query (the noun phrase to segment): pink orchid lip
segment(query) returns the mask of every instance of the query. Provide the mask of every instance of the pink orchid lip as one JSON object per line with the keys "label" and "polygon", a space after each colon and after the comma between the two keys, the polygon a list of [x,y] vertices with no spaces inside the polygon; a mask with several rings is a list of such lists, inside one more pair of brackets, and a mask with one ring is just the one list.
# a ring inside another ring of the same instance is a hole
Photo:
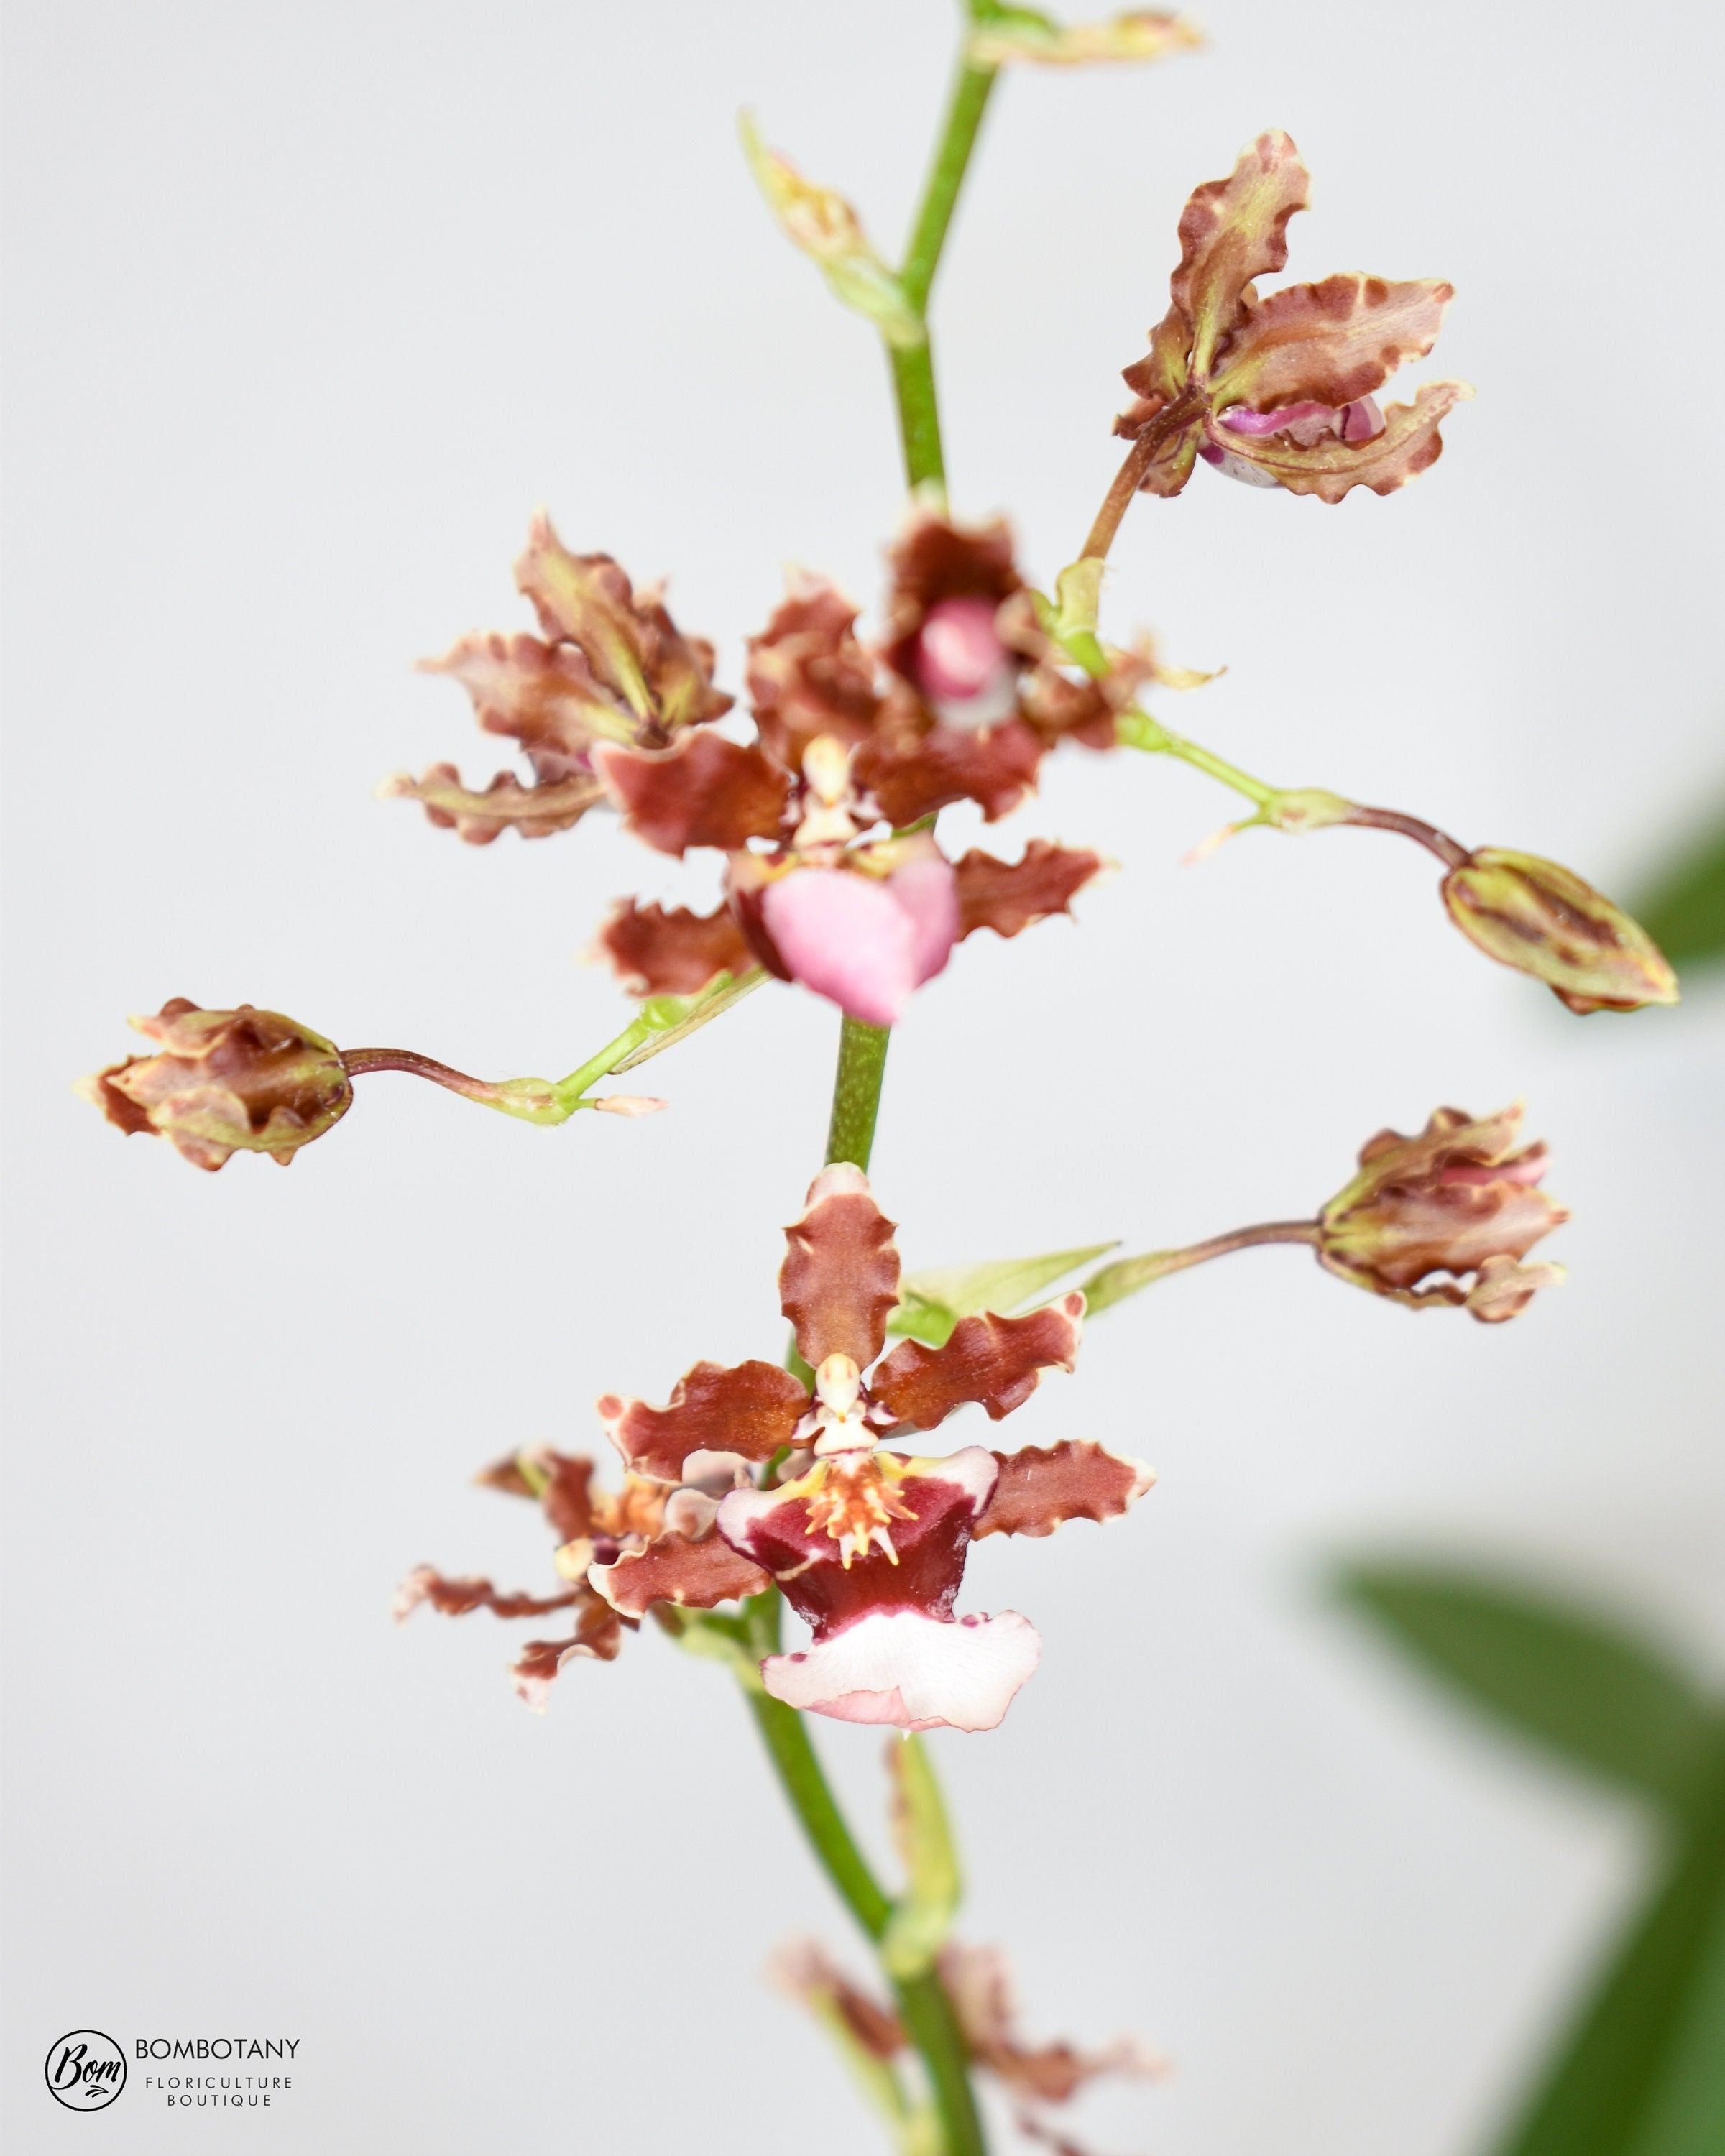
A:
{"label": "pink orchid lip", "polygon": [[916,1731],[946,1726],[973,1732],[994,1728],[1040,1660],[1041,1639],[1029,1622],[1017,1612],[942,1620],[908,1606],[873,1610],[800,1652],[768,1657],[761,1666],[768,1694],[799,1709],[849,1722]]}
{"label": "pink orchid lip", "polygon": [[875,1025],[894,1025],[914,989],[945,968],[960,927],[954,871],[942,858],[912,859],[883,880],[845,868],[799,867],[764,887],[760,906],[767,932],[790,977],[837,1004],[852,1018]]}
{"label": "pink orchid lip", "polygon": [[1241,407],[1234,407],[1219,415],[1219,425],[1233,434],[1257,437],[1287,431],[1308,434],[1312,440],[1327,433],[1346,442],[1368,439],[1382,431],[1384,424],[1381,410],[1374,398],[1366,396],[1337,408],[1309,400],[1257,413]]}
{"label": "pink orchid lip", "polygon": [[1440,1183],[1484,1186],[1502,1182],[1532,1187],[1539,1183],[1549,1163],[1543,1157],[1527,1157],[1497,1166],[1455,1163],[1443,1168],[1439,1177]]}
{"label": "pink orchid lip", "polygon": [[944,598],[931,608],[917,635],[914,666],[918,688],[944,723],[973,728],[993,725],[1009,715],[1016,702],[1016,674],[1010,655],[997,632],[995,603],[978,595]]}

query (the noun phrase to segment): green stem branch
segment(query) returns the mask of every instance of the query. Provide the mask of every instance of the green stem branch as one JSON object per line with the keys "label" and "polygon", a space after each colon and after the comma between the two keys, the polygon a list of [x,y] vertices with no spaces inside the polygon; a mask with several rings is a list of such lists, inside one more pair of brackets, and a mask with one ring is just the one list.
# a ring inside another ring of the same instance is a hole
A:
{"label": "green stem branch", "polygon": [[[926,326],[927,304],[957,201],[998,70],[961,60],[899,280],[906,302]],[[945,466],[931,344],[926,336],[917,345],[888,347],[907,481],[911,489],[930,485],[945,492]]]}

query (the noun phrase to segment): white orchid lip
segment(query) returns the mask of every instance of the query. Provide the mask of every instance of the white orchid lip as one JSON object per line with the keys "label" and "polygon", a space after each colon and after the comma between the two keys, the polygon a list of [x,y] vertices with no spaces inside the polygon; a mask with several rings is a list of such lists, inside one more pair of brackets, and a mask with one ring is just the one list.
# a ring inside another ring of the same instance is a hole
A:
{"label": "white orchid lip", "polygon": [[872,1611],[802,1652],[770,1656],[761,1666],[768,1694],[793,1707],[847,1722],[893,1726],[911,1732],[946,1726],[975,1732],[997,1727],[1019,1690],[1035,1670],[1041,1655],[1041,1638],[1027,1620],[1015,1611],[942,1620],[912,1608]]}

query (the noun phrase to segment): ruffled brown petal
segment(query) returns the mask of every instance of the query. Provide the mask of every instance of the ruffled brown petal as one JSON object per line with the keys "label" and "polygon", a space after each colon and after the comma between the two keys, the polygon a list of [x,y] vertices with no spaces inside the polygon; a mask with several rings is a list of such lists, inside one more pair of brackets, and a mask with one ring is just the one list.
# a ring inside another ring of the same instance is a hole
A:
{"label": "ruffled brown petal", "polygon": [[1186,204],[1178,230],[1183,252],[1169,287],[1175,306],[1191,326],[1190,372],[1201,381],[1208,377],[1213,359],[1234,325],[1252,279],[1282,270],[1286,259],[1286,228],[1291,216],[1309,204],[1309,176],[1290,136],[1279,130],[1263,133],[1242,152],[1230,177],[1198,187]]}
{"label": "ruffled brown petal", "polygon": [[1014,719],[983,732],[940,725],[918,737],[898,740],[871,739],[856,750],[851,767],[857,787],[872,796],[885,819],[901,829],[962,799],[976,801],[990,823],[1013,811],[1033,789],[1045,744],[1023,720]]}
{"label": "ruffled brown petal", "polygon": [[679,1532],[665,1532],[639,1550],[624,1552],[612,1564],[592,1566],[588,1576],[592,1584],[616,1611],[639,1620],[655,1601],[702,1609],[760,1593],[771,1584],[770,1575],[711,1532],[697,1539]]}
{"label": "ruffled brown petal", "polygon": [[575,556],[562,545],[542,509],[534,516],[526,547],[515,566],[517,586],[534,605],[547,637],[580,646],[601,682],[617,694],[639,723],[634,737],[656,727],[667,732],[716,718],[731,708],[733,699],[711,688],[714,653],[710,644],[680,635],[653,587],[635,593],[626,573],[609,555]]}
{"label": "ruffled brown petal", "polygon": [[1018,2011],[1009,1962],[1001,1949],[949,1942],[941,1951],[938,1966],[966,2043],[975,2060],[994,2073],[1016,2096],[1044,2102],[1067,2102],[1090,2080],[1103,2073],[1154,2074],[1161,2065],[1131,2040],[1124,2040],[1100,2053],[1086,2055],[1065,2043],[1033,2047],[1024,2044],[1017,2028]]}
{"label": "ruffled brown petal", "polygon": [[499,1592],[487,1578],[474,1576],[451,1578],[425,1564],[415,1568],[397,1588],[391,1610],[398,1622],[403,1620],[424,1602],[445,1615],[463,1615],[484,1607],[501,1619],[516,1619],[543,1614],[579,1604],[586,1598],[584,1589],[578,1585],[548,1597]]}
{"label": "ruffled brown petal", "polygon": [[600,1419],[626,1464],[638,1472],[669,1483],[680,1481],[688,1455],[697,1451],[732,1452],[753,1462],[767,1460],[788,1442],[810,1399],[806,1389],[783,1368],[756,1358],[730,1368],[703,1359],[679,1380],[665,1408],[655,1408],[637,1399],[606,1395],[597,1403]]}
{"label": "ruffled brown petal", "polygon": [[431,766],[418,781],[406,773],[395,774],[378,788],[379,798],[412,798],[422,803],[432,824],[455,830],[461,839],[473,844],[489,844],[508,829],[529,839],[572,829],[590,808],[605,798],[603,785],[591,772],[526,788],[512,773],[499,773],[482,793],[464,787],[456,766],[444,762]]}
{"label": "ruffled brown petal", "polygon": [[1393,282],[1358,273],[1288,287],[1245,308],[1211,383],[1214,408],[1240,403],[1260,413],[1308,400],[1335,408],[1374,394],[1404,362],[1430,352],[1454,291],[1447,282],[1425,280]]}
{"label": "ruffled brown petal", "polygon": [[633,742],[639,728],[630,711],[599,686],[583,652],[569,644],[549,644],[530,634],[474,632],[459,638],[441,658],[419,661],[416,671],[452,677],[468,690],[483,729],[520,740],[540,779],[560,780],[587,770],[586,752],[598,737]]}
{"label": "ruffled brown petal", "polygon": [[551,1684],[567,1663],[578,1659],[615,1660],[622,1646],[625,1621],[596,1594],[583,1590],[583,1604],[572,1635],[563,1640],[528,1642],[510,1671],[516,1693],[533,1712],[545,1712]]}
{"label": "ruffled brown petal", "polygon": [[1122,1516],[1154,1483],[1154,1472],[1142,1461],[1113,1454],[1091,1440],[1063,1440],[1050,1448],[1026,1447],[1011,1455],[994,1454],[1000,1470],[992,1496],[973,1530],[974,1539],[996,1533],[1019,1534],[1034,1538],[1047,1536],[1066,1520],[1082,1518],[1101,1522]]}
{"label": "ruffled brown petal", "polygon": [[595,949],[610,963],[629,993],[642,997],[660,994],[694,995],[705,988],[722,972],[740,977],[754,963],[749,945],[728,906],[705,916],[682,907],[666,909],[655,902],[644,905],[630,897],[618,901],[595,940]]}
{"label": "ruffled brown petal", "polygon": [[773,615],[764,632],[748,641],[747,685],[762,747],[789,770],[800,770],[803,752],[814,738],[829,734],[850,746],[865,739],[873,729],[880,701],[875,686],[875,661],[854,634],[858,609],[834,584],[818,576],[793,572],[787,598]]}
{"label": "ruffled brown petal", "polygon": [[595,747],[593,760],[613,799],[626,814],[629,829],[649,845],[680,857],[690,846],[713,846],[728,852],[741,849],[749,839],[777,837],[791,783],[790,776],[758,748],[744,747],[712,732],[685,732],[670,749],[651,752],[634,751],[604,743]]}
{"label": "ruffled brown petal", "polygon": [[788,1248],[779,1276],[783,1312],[792,1321],[799,1353],[814,1370],[831,1354],[844,1354],[863,1370],[873,1362],[885,1343],[886,1318],[899,1300],[900,1261],[893,1238],[895,1225],[879,1211],[865,1176],[855,1167],[843,1163],[825,1168],[810,1186],[804,1214],[784,1231]]}
{"label": "ruffled brown petal", "polygon": [[942,1348],[932,1349],[915,1340],[906,1340],[883,1361],[870,1379],[870,1390],[901,1427],[931,1431],[961,1404],[980,1404],[990,1419],[999,1421],[1030,1397],[1045,1368],[1073,1369],[1081,1337],[1084,1297],[1075,1291],[1052,1304],[1015,1319],[986,1312],[962,1318]]}
{"label": "ruffled brown petal", "polygon": [[1563,1266],[1543,1262],[1524,1266],[1506,1255],[1488,1257],[1478,1268],[1474,1286],[1466,1294],[1464,1306],[1479,1322],[1501,1323],[1517,1317],[1540,1291],[1561,1284],[1566,1276]]}
{"label": "ruffled brown petal", "polygon": [[1179,307],[1176,305],[1151,333],[1150,347],[1145,357],[1121,371],[1124,382],[1135,392],[1135,403],[1115,420],[1113,434],[1125,439],[1135,439],[1150,420],[1176,400],[1188,385],[1191,326]]}
{"label": "ruffled brown petal", "polygon": [[1385,413],[1383,431],[1365,440],[1348,443],[1332,437],[1303,448],[1285,435],[1249,436],[1216,423],[1207,428],[1210,441],[1290,491],[1337,504],[1353,486],[1364,485],[1380,496],[1394,491],[1435,463],[1443,450],[1439,425],[1456,404],[1471,398],[1472,388],[1459,381],[1422,384],[1413,404],[1392,404]]}
{"label": "ruffled brown petal", "polygon": [[1069,911],[1071,899],[1104,865],[1100,856],[1088,850],[1069,850],[1042,839],[1031,839],[1019,862],[1007,864],[973,849],[954,865],[960,914],[960,941],[982,927],[990,928],[1004,938],[1013,937],[1034,923],[1054,915]]}
{"label": "ruffled brown petal", "polygon": [[561,1545],[589,1536],[593,1527],[595,1502],[591,1485],[595,1465],[589,1456],[564,1455],[547,1447],[512,1453],[489,1465],[474,1478],[479,1485],[539,1502]]}

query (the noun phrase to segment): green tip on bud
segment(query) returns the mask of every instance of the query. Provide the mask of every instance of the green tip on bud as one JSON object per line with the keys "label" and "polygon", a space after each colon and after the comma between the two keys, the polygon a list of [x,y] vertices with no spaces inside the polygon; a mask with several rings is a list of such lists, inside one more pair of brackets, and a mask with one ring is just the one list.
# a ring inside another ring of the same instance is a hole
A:
{"label": "green tip on bud", "polygon": [[1544,982],[1570,1010],[1584,1014],[1604,1009],[1630,1011],[1649,1004],[1675,1004],[1680,999],[1676,973],[1649,935],[1635,921],[1565,867],[1538,856],[1487,847],[1476,851],[1445,876],[1440,890],[1450,918],[1469,941],[1498,962]]}

